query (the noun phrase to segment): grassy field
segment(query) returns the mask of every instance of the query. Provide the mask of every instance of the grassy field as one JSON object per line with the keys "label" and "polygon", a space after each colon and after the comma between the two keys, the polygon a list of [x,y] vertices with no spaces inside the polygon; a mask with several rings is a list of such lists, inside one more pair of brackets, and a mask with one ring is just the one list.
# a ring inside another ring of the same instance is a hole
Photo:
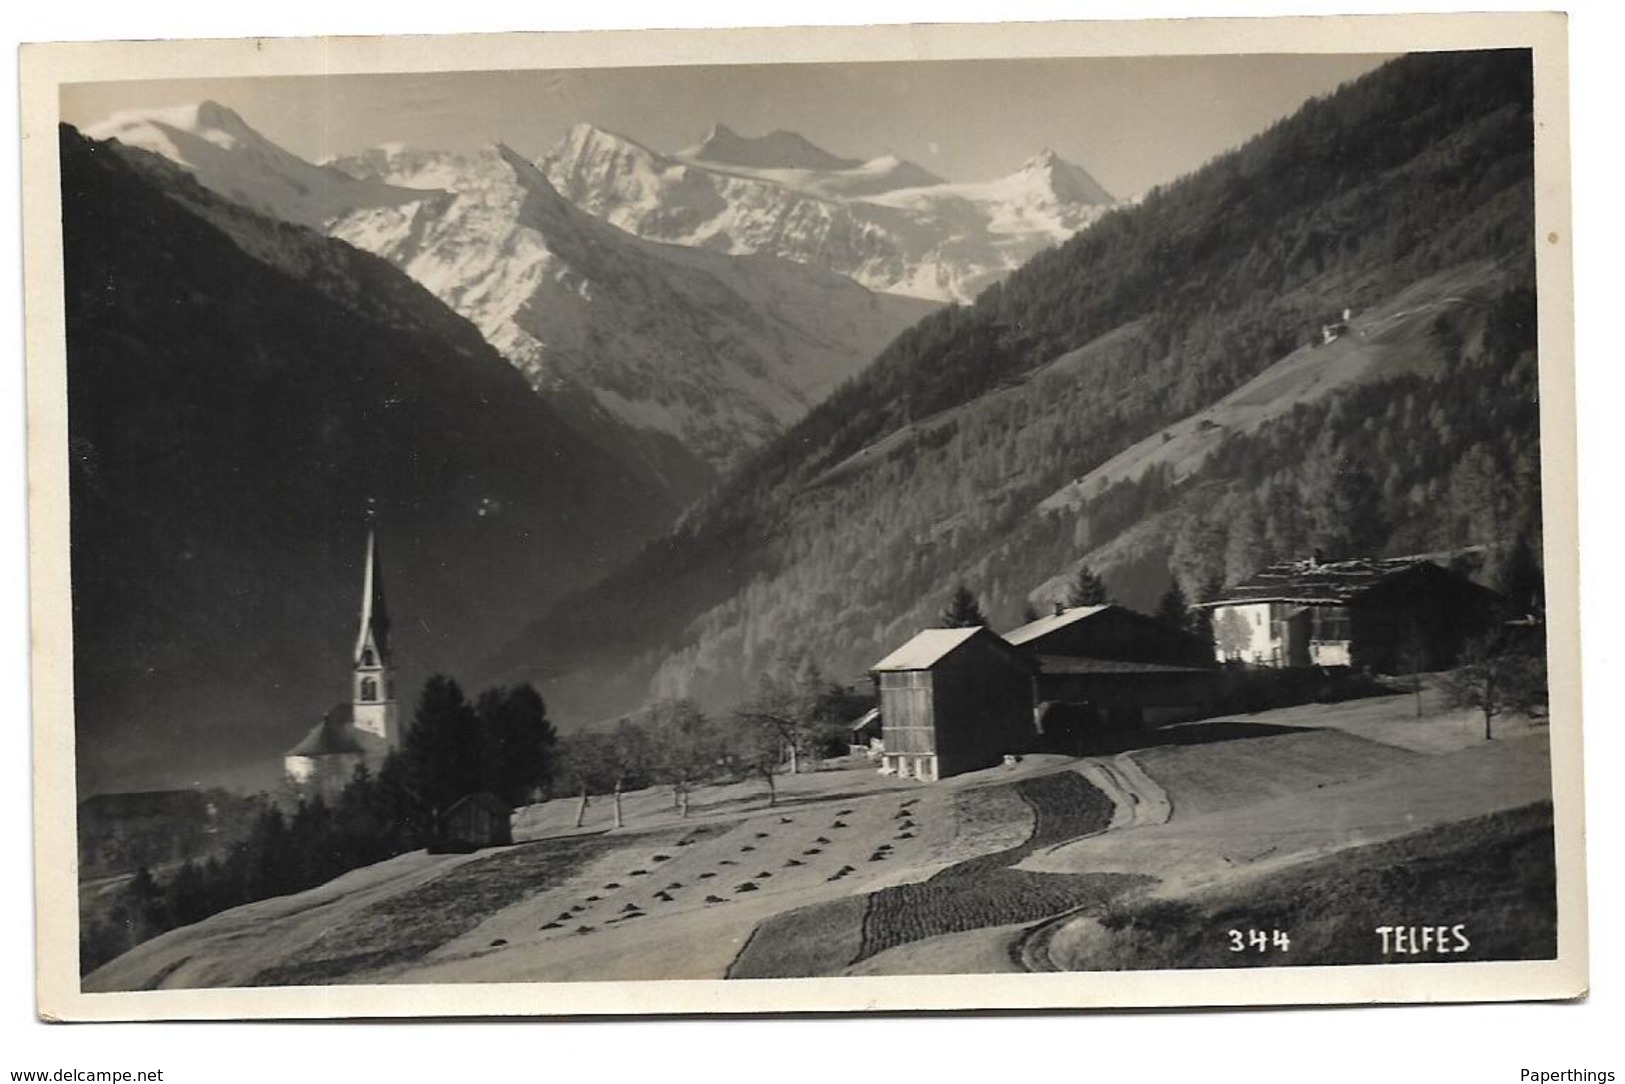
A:
{"label": "grassy field", "polygon": [[1018,800],[1030,810],[1031,830],[1024,841],[1000,851],[960,861],[924,881],[890,886],[868,894],[822,903],[777,915],[760,924],[727,972],[731,979],[835,975],[856,963],[896,946],[952,933],[1041,919],[1098,903],[1145,882],[1145,878],[1110,873],[1046,874],[1009,868],[1037,849],[1104,830],[1114,812],[1109,799],[1075,772],[1064,771],[1011,784],[964,792],[958,796],[957,820],[970,825],[985,825]]}
{"label": "grassy field", "polygon": [[[522,827],[547,838],[466,856],[402,855],[308,891],[235,909],[155,939],[92,973],[86,990],[351,983],[459,983],[987,973],[1018,970],[1207,967],[1371,962],[1382,958],[1377,926],[1466,926],[1472,949],[1452,961],[1549,955],[1554,939],[1550,764],[1546,732],[1528,725],[1485,743],[1461,717],[1402,696],[1187,725],[1158,745],[1096,763],[1041,756],[928,786],[877,775],[867,763],[785,778],[773,809],[758,786],[719,786],[685,821],[662,789],[627,796],[627,828],[606,832],[608,812],[578,832],[573,800],[528,809]],[[1284,930],[1291,950],[1229,953],[1229,929]]]}
{"label": "grassy field", "polygon": [[[1108,933],[1079,950],[1051,955],[1065,969],[1095,970],[1392,963],[1553,958],[1556,951],[1555,881],[1551,805],[1542,803],[1443,826],[1375,845],[1353,848],[1215,891],[1175,900],[1154,899],[1106,905],[1098,920]],[[1471,947],[1448,955],[1384,953],[1378,926],[1454,926],[1460,923]],[[1231,951],[1228,930],[1286,931],[1290,949]]]}
{"label": "grassy field", "polygon": [[614,845],[601,839],[587,837],[516,846],[492,857],[460,866],[412,893],[381,900],[330,931],[329,935],[294,954],[285,962],[257,973],[249,985],[265,986],[318,984],[336,981],[361,970],[371,971],[414,962],[511,904],[567,881],[592,858]]}
{"label": "grassy field", "polygon": [[1220,810],[1252,805],[1277,797],[1363,777],[1413,762],[1418,754],[1340,732],[1306,730],[1191,746],[1174,744],[1138,751],[1133,756],[1142,769],[1158,781],[1172,798],[1175,817],[1188,818]]}

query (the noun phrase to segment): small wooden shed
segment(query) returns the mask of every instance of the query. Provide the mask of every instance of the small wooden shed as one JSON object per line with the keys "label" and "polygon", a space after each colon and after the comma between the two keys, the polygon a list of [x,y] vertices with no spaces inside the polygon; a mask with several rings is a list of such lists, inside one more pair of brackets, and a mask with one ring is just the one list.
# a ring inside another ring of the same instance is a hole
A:
{"label": "small wooden shed", "polygon": [[924,630],[873,667],[879,689],[885,766],[899,775],[929,781],[996,765],[1008,754],[1032,751],[1034,740],[1031,692],[1033,664],[1000,636],[983,627]]}
{"label": "small wooden shed", "polygon": [[466,795],[455,802],[442,814],[440,835],[429,849],[434,853],[465,853],[489,846],[512,844],[511,807],[489,792],[482,791]]}

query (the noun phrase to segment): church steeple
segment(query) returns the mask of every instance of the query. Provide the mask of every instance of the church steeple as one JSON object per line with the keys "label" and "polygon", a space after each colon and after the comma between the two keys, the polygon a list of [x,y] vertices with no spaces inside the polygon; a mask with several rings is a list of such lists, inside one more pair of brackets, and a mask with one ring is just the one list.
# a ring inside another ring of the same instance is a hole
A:
{"label": "church steeple", "polygon": [[355,652],[355,661],[359,665],[368,649],[373,650],[382,662],[388,660],[389,619],[385,602],[382,577],[377,554],[376,532],[369,527],[363,578],[363,591],[357,642]]}
{"label": "church steeple", "polygon": [[369,527],[363,578],[363,589],[358,632],[353,658],[353,703],[352,720],[355,727],[380,737],[392,748],[398,745],[400,736],[389,635],[390,624],[385,599],[375,531]]}

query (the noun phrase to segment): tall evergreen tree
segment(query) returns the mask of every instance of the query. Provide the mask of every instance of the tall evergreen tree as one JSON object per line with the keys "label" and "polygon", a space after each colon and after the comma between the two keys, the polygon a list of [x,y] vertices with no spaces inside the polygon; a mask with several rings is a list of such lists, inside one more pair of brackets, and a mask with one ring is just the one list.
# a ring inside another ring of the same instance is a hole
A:
{"label": "tall evergreen tree", "polygon": [[1107,605],[1112,601],[1104,581],[1086,564],[1080,564],[1069,586],[1066,601],[1068,607]]}
{"label": "tall evergreen tree", "polygon": [[965,584],[960,583],[956,588],[947,605],[939,617],[939,626],[947,628],[964,628],[985,626],[989,623],[980,608],[978,600]]}
{"label": "tall evergreen tree", "polygon": [[1159,600],[1155,616],[1171,628],[1189,631],[1191,614],[1188,601],[1177,580],[1172,583]]}
{"label": "tall evergreen tree", "polygon": [[462,796],[483,788],[485,761],[480,720],[456,681],[444,675],[435,675],[426,680],[402,750],[406,778],[420,804],[436,817]]}
{"label": "tall evergreen tree", "polygon": [[474,706],[482,728],[485,787],[511,805],[523,805],[531,800],[535,791],[551,779],[555,766],[556,733],[548,717],[544,700],[531,684],[527,683],[515,687],[491,689],[481,693]]}

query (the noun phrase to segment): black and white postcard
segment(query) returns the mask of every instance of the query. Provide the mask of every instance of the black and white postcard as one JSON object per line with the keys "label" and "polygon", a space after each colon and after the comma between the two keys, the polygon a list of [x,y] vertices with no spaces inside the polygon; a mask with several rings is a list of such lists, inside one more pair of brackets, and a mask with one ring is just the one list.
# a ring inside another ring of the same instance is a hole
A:
{"label": "black and white postcard", "polygon": [[70,1020],[1097,1007],[1578,998],[1586,989],[1565,24],[1560,14],[38,45],[23,51],[40,1012]]}

